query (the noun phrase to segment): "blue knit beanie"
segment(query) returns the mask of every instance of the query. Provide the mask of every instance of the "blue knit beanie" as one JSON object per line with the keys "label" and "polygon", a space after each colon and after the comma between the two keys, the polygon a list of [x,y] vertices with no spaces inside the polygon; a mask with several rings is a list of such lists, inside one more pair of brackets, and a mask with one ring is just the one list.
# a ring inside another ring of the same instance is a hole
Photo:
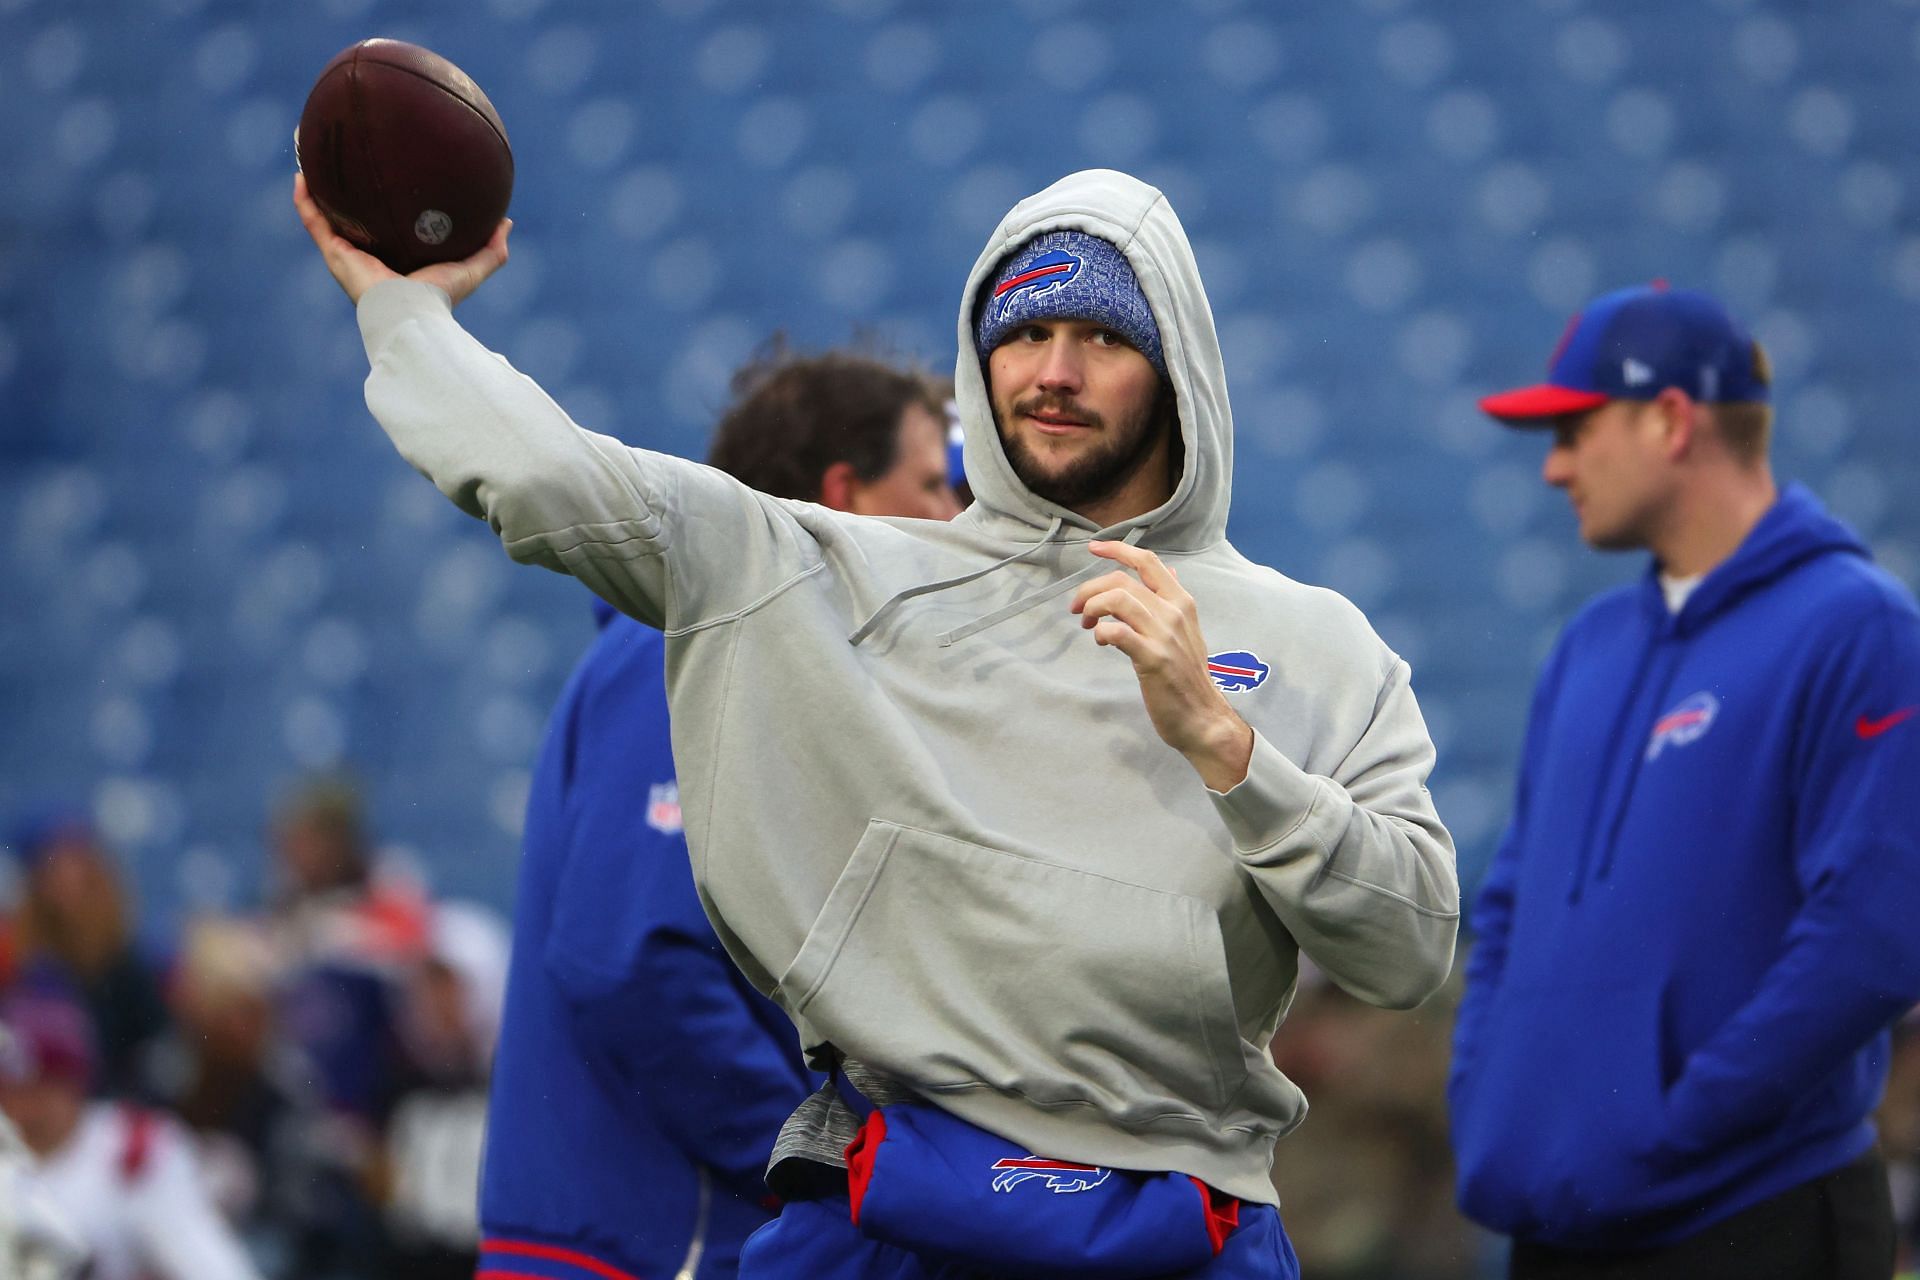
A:
{"label": "blue knit beanie", "polygon": [[1160,335],[1149,304],[1125,255],[1106,239],[1076,231],[1056,231],[1035,237],[1005,259],[981,296],[976,323],[976,347],[983,360],[1022,324],[1062,318],[1095,322],[1111,329],[1142,353],[1162,375],[1166,373]]}

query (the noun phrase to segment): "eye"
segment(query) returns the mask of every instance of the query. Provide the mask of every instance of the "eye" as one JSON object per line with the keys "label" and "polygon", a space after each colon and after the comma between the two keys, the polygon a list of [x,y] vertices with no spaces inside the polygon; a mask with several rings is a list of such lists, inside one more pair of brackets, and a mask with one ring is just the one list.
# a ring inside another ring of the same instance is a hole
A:
{"label": "eye", "polygon": [[1092,336],[1092,341],[1097,345],[1104,347],[1118,347],[1126,345],[1126,340],[1113,330],[1101,328],[1095,331]]}
{"label": "eye", "polygon": [[1564,417],[1556,421],[1553,430],[1555,448],[1563,448],[1571,447],[1579,436],[1584,419],[1576,417]]}
{"label": "eye", "polygon": [[1044,327],[1036,324],[1024,326],[1020,331],[1019,336],[1021,340],[1029,342],[1044,342],[1049,338],[1049,331]]}

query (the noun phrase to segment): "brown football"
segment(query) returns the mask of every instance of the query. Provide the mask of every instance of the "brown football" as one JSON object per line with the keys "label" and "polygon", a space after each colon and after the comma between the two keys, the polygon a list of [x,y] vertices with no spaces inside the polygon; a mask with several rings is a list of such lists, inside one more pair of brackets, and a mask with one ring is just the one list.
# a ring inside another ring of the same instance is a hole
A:
{"label": "brown football", "polygon": [[402,273],[433,263],[463,259],[484,246],[509,207],[515,166],[504,127],[491,102],[472,79],[444,58],[419,46],[391,39],[368,39],[343,50],[326,65],[306,100],[296,136],[297,161],[312,197],[342,236]]}

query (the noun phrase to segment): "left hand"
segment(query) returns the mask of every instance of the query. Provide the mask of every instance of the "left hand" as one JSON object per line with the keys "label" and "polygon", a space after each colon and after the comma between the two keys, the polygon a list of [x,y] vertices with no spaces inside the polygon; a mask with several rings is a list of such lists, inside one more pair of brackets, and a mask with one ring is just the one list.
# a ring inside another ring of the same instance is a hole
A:
{"label": "left hand", "polygon": [[1197,605],[1170,567],[1150,551],[1117,541],[1092,541],[1089,552],[1124,566],[1081,585],[1069,606],[1100,645],[1116,647],[1132,661],[1149,717],[1160,737],[1189,760],[1209,788],[1224,793],[1244,779],[1251,758],[1252,730],[1228,703],[1207,672],[1207,648],[1200,629]]}

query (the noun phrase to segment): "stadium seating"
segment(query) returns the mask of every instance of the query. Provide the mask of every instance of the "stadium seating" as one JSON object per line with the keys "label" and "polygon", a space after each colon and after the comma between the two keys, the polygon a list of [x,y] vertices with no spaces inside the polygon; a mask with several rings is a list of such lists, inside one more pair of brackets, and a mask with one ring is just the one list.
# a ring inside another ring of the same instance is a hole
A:
{"label": "stadium seating", "polygon": [[337,49],[372,33],[419,40],[471,71],[506,119],[518,162],[514,264],[466,308],[468,323],[596,430],[697,457],[733,365],[776,329],[817,346],[863,331],[936,367],[949,365],[957,290],[986,233],[1012,200],[1072,168],[1117,164],[1165,186],[1198,245],[1224,338],[1239,431],[1233,535],[1249,556],[1350,593],[1409,658],[1442,751],[1433,786],[1473,881],[1503,821],[1531,673],[1556,627],[1584,595],[1641,567],[1580,550],[1564,502],[1538,483],[1539,442],[1502,433],[1472,410],[1475,394],[1536,375],[1569,311],[1593,291],[1659,276],[1723,292],[1776,353],[1783,413],[1778,469],[1823,494],[1910,583],[1920,571],[1920,451],[1912,446],[1920,156],[1911,145],[1920,9],[1908,0],[1855,3],[1467,0],[1286,6],[1224,0],[1028,0],[994,5],[845,0],[729,5],[713,0],[323,0],[295,6],[252,0],[0,1],[0,539],[0,815],[59,798],[94,805],[153,910],[183,912],[208,893],[210,857],[235,868],[227,893],[256,891],[267,802],[299,770],[347,764],[366,781],[380,828],[447,890],[504,903],[511,889],[519,809],[544,714],[591,627],[585,593],[560,577],[518,568],[394,456],[359,400],[364,365],[349,314],[288,207],[292,131],[311,78]]}

